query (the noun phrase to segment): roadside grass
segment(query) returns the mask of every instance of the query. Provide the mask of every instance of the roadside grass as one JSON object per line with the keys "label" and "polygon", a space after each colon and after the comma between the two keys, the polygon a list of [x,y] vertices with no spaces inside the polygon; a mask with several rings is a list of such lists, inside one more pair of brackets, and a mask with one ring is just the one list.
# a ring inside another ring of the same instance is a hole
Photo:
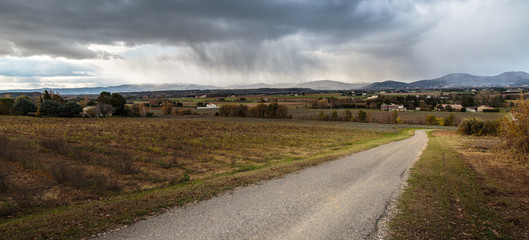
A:
{"label": "roadside grass", "polygon": [[481,179],[463,159],[455,149],[461,144],[460,139],[447,131],[440,131],[429,132],[429,142],[427,148],[411,170],[407,187],[401,198],[397,207],[398,211],[390,221],[389,226],[391,230],[389,234],[389,239],[510,239],[511,233],[504,227],[504,221],[496,211],[488,206],[488,200],[482,190]]}
{"label": "roadside grass", "polygon": [[[413,130],[389,125],[379,126],[378,131],[361,129],[353,123],[327,126],[320,122],[298,124],[294,121],[256,122],[252,120],[239,119],[220,121],[216,119],[189,120],[167,119],[130,119],[126,118],[104,119],[39,119],[19,117],[0,117],[0,130],[14,150],[0,149],[9,155],[11,159],[0,159],[0,164],[9,168],[0,168],[3,185],[7,185],[8,190],[0,192],[0,208],[9,204],[19,204],[11,202],[12,186],[39,186],[39,192],[26,188],[23,193],[28,204],[2,216],[0,220],[0,239],[49,239],[82,238],[132,223],[147,216],[154,215],[174,206],[181,206],[206,199],[232,189],[276,177],[386,143],[406,138],[413,135]],[[62,184],[50,171],[59,164],[66,164],[59,172],[75,169],[89,183],[99,183],[112,191],[94,191],[82,184],[74,185],[67,177]],[[35,202],[51,192],[62,201],[51,205],[36,204]],[[19,159],[19,155],[27,156],[28,160]],[[130,166],[137,170],[128,172]]]}

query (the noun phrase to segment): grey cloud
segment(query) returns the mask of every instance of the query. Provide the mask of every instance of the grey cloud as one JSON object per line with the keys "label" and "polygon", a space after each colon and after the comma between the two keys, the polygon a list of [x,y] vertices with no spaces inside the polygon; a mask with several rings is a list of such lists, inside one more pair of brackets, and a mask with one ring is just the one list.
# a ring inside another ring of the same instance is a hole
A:
{"label": "grey cloud", "polygon": [[82,47],[90,43],[107,44],[117,41],[122,41],[131,44],[191,45],[235,41],[241,41],[257,44],[267,40],[276,40],[292,34],[301,33],[320,35],[328,40],[337,42],[350,40],[370,32],[381,31],[395,27],[392,21],[397,11],[414,11],[403,3],[398,10],[372,11],[361,7],[364,1],[282,1],[278,0],[266,1],[251,0],[243,1],[238,0],[182,1],[158,0],[152,1],[132,0],[110,1],[103,0],[53,1],[30,0],[24,1],[0,0],[0,38],[13,44],[21,51],[17,53],[5,45],[0,47],[0,52],[28,56],[40,54],[78,59],[87,58],[94,58],[101,55]]}

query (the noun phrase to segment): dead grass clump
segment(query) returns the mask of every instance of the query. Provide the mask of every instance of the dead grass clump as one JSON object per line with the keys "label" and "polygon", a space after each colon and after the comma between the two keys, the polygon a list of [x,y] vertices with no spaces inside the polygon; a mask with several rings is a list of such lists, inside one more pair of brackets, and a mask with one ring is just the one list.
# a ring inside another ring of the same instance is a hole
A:
{"label": "dead grass clump", "polygon": [[67,144],[65,140],[61,138],[52,138],[50,139],[44,139],[39,141],[40,146],[44,148],[52,151],[59,154],[65,155],[68,153],[68,149]]}
{"label": "dead grass clump", "polygon": [[7,179],[6,175],[2,172],[0,172],[0,193],[5,193],[7,190]]}
{"label": "dead grass clump", "polygon": [[137,174],[141,171],[140,170],[137,166],[135,166],[133,161],[134,157],[133,155],[126,151],[119,151],[114,154],[111,156],[116,156],[110,159],[110,166],[118,172],[118,173],[123,174]]}

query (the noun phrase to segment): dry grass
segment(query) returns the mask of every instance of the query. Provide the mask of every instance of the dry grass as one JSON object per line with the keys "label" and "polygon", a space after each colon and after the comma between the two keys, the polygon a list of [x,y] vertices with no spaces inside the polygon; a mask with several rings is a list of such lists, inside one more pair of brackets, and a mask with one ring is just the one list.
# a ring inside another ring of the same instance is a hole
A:
{"label": "dry grass", "polygon": [[[79,237],[133,221],[139,217],[157,212],[164,208],[210,197],[220,192],[264,179],[271,178],[344,155],[409,136],[409,132],[399,132],[400,127],[379,127],[378,131],[361,129],[364,125],[345,123],[327,125],[322,122],[272,121],[249,119],[237,119],[208,118],[198,119],[156,118],[63,119],[18,117],[0,117],[0,154],[0,187],[3,182],[7,186],[0,196],[0,238],[64,238]],[[103,216],[99,208],[105,208]]]}
{"label": "dry grass", "polygon": [[502,154],[499,148],[501,141],[498,137],[464,137],[456,135],[454,131],[433,131],[428,148],[412,170],[409,182],[409,186],[400,201],[399,212],[392,222],[392,230],[391,239],[529,239],[529,188],[529,175],[526,167],[518,161],[508,159],[508,155]]}
{"label": "dry grass", "polygon": [[513,239],[529,239],[529,169],[524,163],[517,160],[509,158],[510,154],[505,153],[504,150],[497,148],[500,144],[499,138],[487,138],[467,137],[463,138],[464,148],[457,149],[462,155],[464,159],[478,175],[481,181],[483,191],[488,200],[487,206],[497,211],[504,220],[504,226],[512,235]]}

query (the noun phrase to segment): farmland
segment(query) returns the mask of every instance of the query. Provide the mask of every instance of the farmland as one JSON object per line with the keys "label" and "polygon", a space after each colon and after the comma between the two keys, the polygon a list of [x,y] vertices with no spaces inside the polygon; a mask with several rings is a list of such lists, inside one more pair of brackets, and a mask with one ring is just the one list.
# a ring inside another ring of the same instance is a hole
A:
{"label": "farmland", "polygon": [[186,118],[173,117],[163,118],[110,118],[102,119],[42,118],[2,116],[0,120],[0,163],[1,188],[0,197],[0,235],[7,238],[50,237],[80,237],[131,222],[140,217],[154,213],[164,208],[203,199],[235,187],[274,177],[341,156],[409,136],[406,125],[386,125],[382,127],[363,123],[237,118],[204,117]]}

